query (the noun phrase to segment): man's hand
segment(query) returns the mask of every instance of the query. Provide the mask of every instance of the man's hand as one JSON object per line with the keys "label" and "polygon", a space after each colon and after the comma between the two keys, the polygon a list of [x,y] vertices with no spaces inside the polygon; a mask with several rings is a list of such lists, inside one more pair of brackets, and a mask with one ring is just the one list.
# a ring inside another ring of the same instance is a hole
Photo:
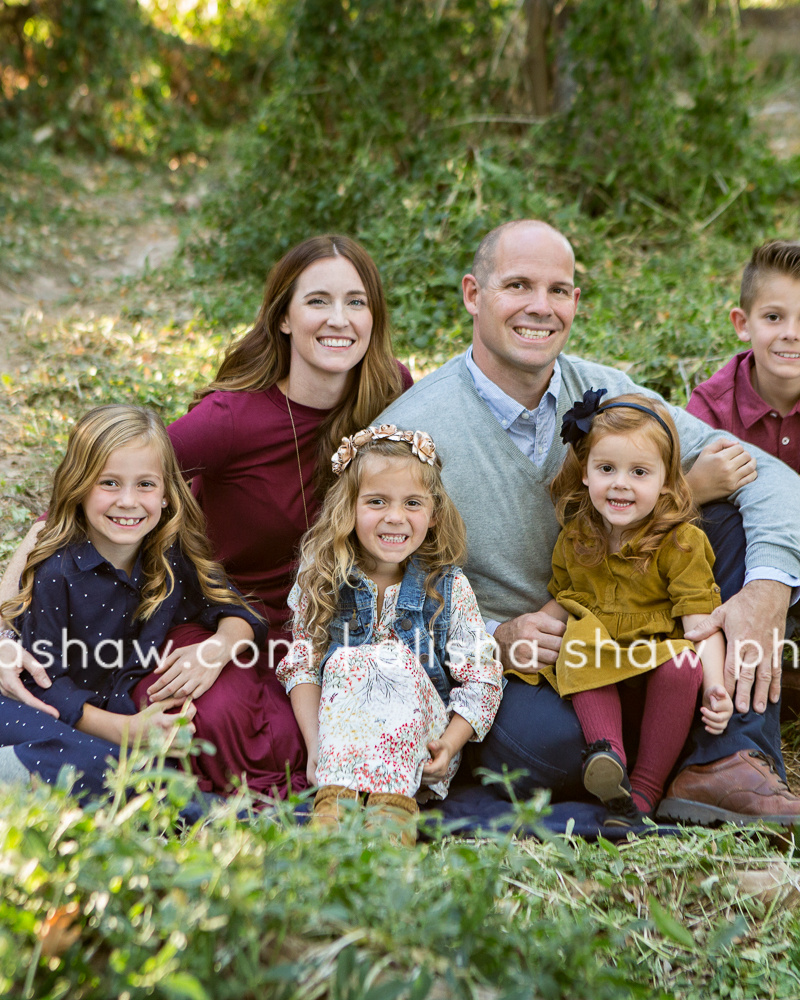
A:
{"label": "man's hand", "polygon": [[757,479],[756,461],[738,441],[717,439],[702,450],[686,475],[694,500],[698,506],[716,500],[725,499],[741,487]]}
{"label": "man's hand", "polygon": [[44,667],[26,650],[17,642],[12,639],[1,639],[0,644],[0,694],[26,704],[56,718],[60,717],[57,709],[36,698],[24,685],[21,678],[22,670],[26,670],[41,688],[50,688],[51,681]]}
{"label": "man's hand", "polygon": [[555,664],[566,627],[565,622],[555,616],[552,612],[561,610],[555,601],[550,601],[541,611],[522,615],[500,624],[495,631],[494,636],[500,647],[500,659],[505,669],[513,669],[521,673],[536,673],[545,666]]}
{"label": "man's hand", "polygon": [[686,638],[698,643],[720,628],[725,634],[727,644],[724,677],[726,690],[734,699],[736,710],[743,713],[750,709],[751,692],[755,712],[765,712],[768,697],[775,704],[780,697],[781,662],[780,652],[791,591],[789,587],[775,581],[757,580],[747,584],[743,589],[709,615],[703,624],[686,632]]}

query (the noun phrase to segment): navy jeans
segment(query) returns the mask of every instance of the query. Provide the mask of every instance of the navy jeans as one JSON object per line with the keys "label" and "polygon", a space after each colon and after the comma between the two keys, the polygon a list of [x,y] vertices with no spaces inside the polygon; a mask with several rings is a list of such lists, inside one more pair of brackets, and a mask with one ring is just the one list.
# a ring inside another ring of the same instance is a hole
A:
{"label": "navy jeans", "polygon": [[[482,744],[472,744],[468,760],[473,765],[502,773],[504,764],[509,770],[524,769],[527,773],[513,784],[516,794],[527,798],[535,788],[546,787],[552,789],[554,801],[586,798],[581,779],[581,752],[585,745],[581,729],[570,702],[562,700],[546,682],[535,687],[511,676],[492,728]],[[760,750],[772,758],[781,774],[785,777],[780,745],[779,704],[769,704],[765,713],[734,714],[724,734],[716,737],[706,733],[698,715],[687,746],[688,754],[680,766],[708,763],[747,749]],[[740,590],[744,581],[745,537],[739,512],[733,505],[724,502],[707,505],[703,510],[702,526],[708,535],[715,553],[715,574],[724,601]]]}

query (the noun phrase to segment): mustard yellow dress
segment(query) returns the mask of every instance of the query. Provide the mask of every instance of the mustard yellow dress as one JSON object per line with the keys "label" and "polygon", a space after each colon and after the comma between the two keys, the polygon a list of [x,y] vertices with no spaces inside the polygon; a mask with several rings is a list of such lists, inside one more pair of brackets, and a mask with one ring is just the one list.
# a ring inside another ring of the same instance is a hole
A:
{"label": "mustard yellow dress", "polygon": [[695,646],[684,638],[680,618],[685,615],[708,614],[722,602],[712,571],[714,555],[705,533],[694,525],[683,524],[667,535],[643,574],[632,560],[630,542],[618,552],[609,555],[596,567],[584,567],[577,561],[572,544],[562,530],[555,545],[549,591],[570,615],[556,665],[541,672],[562,696],[614,684],[652,669]]}

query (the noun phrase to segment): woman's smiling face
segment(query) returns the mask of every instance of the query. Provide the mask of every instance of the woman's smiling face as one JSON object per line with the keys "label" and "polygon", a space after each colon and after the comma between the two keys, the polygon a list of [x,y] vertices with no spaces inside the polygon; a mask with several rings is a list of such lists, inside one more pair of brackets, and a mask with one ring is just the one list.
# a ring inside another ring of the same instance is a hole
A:
{"label": "woman's smiling face", "polygon": [[281,332],[290,337],[291,349],[291,380],[312,385],[320,380],[346,376],[363,358],[369,345],[372,329],[372,314],[364,285],[354,265],[345,257],[336,256],[320,259],[309,266],[299,275],[289,306],[280,326]]}

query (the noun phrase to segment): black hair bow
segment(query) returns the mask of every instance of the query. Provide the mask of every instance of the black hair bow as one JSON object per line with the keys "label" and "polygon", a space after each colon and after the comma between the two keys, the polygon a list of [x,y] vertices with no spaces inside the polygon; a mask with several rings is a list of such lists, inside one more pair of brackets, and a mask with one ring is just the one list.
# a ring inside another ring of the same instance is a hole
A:
{"label": "black hair bow", "polygon": [[581,401],[577,401],[563,416],[561,430],[561,438],[564,444],[577,445],[583,436],[589,432],[594,416],[598,410],[601,398],[607,393],[607,389],[603,388],[596,390],[591,388],[586,390]]}

